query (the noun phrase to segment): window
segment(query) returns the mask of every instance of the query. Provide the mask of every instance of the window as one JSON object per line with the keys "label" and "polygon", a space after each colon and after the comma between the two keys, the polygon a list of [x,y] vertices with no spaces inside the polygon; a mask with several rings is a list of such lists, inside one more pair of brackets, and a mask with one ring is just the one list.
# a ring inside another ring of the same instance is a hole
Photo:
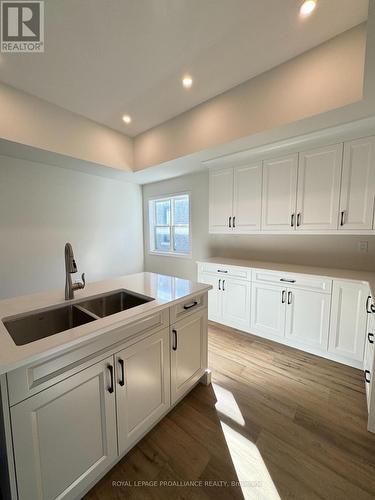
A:
{"label": "window", "polygon": [[156,253],[189,256],[191,252],[190,223],[190,200],[189,194],[182,194],[158,199],[149,200],[149,218],[150,240],[150,252]]}

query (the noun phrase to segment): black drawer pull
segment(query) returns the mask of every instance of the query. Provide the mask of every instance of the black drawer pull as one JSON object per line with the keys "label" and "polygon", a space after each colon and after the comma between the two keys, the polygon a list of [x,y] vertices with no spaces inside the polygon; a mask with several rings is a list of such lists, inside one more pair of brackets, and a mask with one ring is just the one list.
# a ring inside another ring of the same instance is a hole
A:
{"label": "black drawer pull", "polygon": [[281,282],[294,283],[297,281],[292,279],[287,279],[281,278],[280,280]]}
{"label": "black drawer pull", "polygon": [[294,227],[294,222],[295,214],[293,214],[295,213],[291,214],[291,227]]}
{"label": "black drawer pull", "polygon": [[124,361],[120,358],[119,357],[118,362],[119,363],[121,370],[121,377],[119,381],[119,385],[122,386],[126,385],[125,384],[125,378]]}
{"label": "black drawer pull", "polygon": [[282,293],[282,304],[284,304],[286,300],[286,290],[283,290]]}
{"label": "black drawer pull", "polygon": [[372,333],[368,333],[368,339],[369,343],[373,344],[374,342],[374,334]]}
{"label": "black drawer pull", "polygon": [[109,364],[108,363],[107,367],[109,371],[110,375],[110,385],[107,392],[112,393],[114,392],[114,375],[113,366]]}
{"label": "black drawer pull", "polygon": [[177,347],[178,343],[177,345],[178,340],[177,339],[177,330],[173,329],[172,331],[173,335],[173,343],[172,348],[175,352],[177,349]]}
{"label": "black drawer pull", "polygon": [[288,299],[287,303],[289,306],[292,302],[292,292],[290,291],[288,291]]}
{"label": "black drawer pull", "polygon": [[228,270],[224,270],[218,269],[217,272],[220,273],[228,273]]}
{"label": "black drawer pull", "polygon": [[219,279],[218,284],[218,288],[221,292],[221,279]]}
{"label": "black drawer pull", "polygon": [[198,306],[198,302],[196,301],[194,301],[194,302],[188,305],[184,305],[184,309],[187,310],[192,308],[196,306],[197,304]]}
{"label": "black drawer pull", "polygon": [[229,228],[233,227],[232,226],[231,223],[232,217],[229,217]]}
{"label": "black drawer pull", "polygon": [[[364,373],[365,381],[366,383],[370,383],[370,376],[371,375],[369,370],[365,370]],[[367,374],[369,377],[369,378],[367,378]]]}

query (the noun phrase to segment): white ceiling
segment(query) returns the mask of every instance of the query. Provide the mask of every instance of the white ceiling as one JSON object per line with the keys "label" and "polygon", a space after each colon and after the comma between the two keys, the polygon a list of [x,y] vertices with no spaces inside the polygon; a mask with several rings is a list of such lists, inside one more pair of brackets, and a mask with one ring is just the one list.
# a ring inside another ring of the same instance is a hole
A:
{"label": "white ceiling", "polygon": [[[311,48],[367,19],[368,0],[318,0],[318,8],[310,18],[301,20],[298,15],[300,0],[45,0],[45,54],[2,54],[0,60],[0,80],[8,84],[129,135],[134,136],[179,114],[210,98]],[[188,92],[181,87],[181,77],[186,71],[194,77],[194,87]],[[125,113],[130,114],[133,120],[130,125],[125,125],[120,118]]]}

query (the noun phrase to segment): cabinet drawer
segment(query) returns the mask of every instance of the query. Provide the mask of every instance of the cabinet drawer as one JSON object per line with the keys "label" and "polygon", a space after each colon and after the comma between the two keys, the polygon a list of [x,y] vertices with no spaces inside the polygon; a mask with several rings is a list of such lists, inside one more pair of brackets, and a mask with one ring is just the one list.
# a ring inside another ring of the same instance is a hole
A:
{"label": "cabinet drawer", "polygon": [[170,308],[170,323],[172,324],[179,320],[205,308],[207,308],[207,291],[206,293],[194,296],[185,300],[182,302]]}
{"label": "cabinet drawer", "polygon": [[11,371],[7,375],[9,399],[11,406],[29,397],[78,372],[107,356],[117,348],[126,342],[130,344],[161,329],[169,326],[169,309],[164,309],[118,328],[113,327],[94,341],[83,346],[74,348],[68,351]]}
{"label": "cabinet drawer", "polygon": [[198,274],[203,273],[211,273],[211,274],[234,277],[251,281],[251,269],[247,268],[243,268],[235,266],[230,266],[221,264],[211,263],[200,263],[198,266]]}
{"label": "cabinet drawer", "polygon": [[332,285],[332,280],[324,278],[308,276],[299,274],[287,273],[263,270],[253,270],[253,281],[260,283],[277,284],[289,288],[299,288],[314,291],[318,291],[326,293],[331,293]]}

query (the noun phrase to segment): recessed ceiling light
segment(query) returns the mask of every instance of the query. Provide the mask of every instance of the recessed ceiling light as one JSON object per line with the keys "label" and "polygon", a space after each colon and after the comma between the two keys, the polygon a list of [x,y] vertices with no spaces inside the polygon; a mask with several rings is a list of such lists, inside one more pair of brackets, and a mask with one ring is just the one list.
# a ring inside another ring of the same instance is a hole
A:
{"label": "recessed ceiling light", "polygon": [[123,115],[122,119],[126,124],[130,124],[131,122],[131,117],[128,115]]}
{"label": "recessed ceiling light", "polygon": [[189,75],[187,75],[183,77],[182,81],[183,87],[187,89],[191,88],[192,84],[193,84],[193,80],[191,76]]}
{"label": "recessed ceiling light", "polygon": [[305,0],[301,6],[300,9],[300,15],[304,17],[309,15],[315,10],[317,3],[317,1],[315,0]]}

